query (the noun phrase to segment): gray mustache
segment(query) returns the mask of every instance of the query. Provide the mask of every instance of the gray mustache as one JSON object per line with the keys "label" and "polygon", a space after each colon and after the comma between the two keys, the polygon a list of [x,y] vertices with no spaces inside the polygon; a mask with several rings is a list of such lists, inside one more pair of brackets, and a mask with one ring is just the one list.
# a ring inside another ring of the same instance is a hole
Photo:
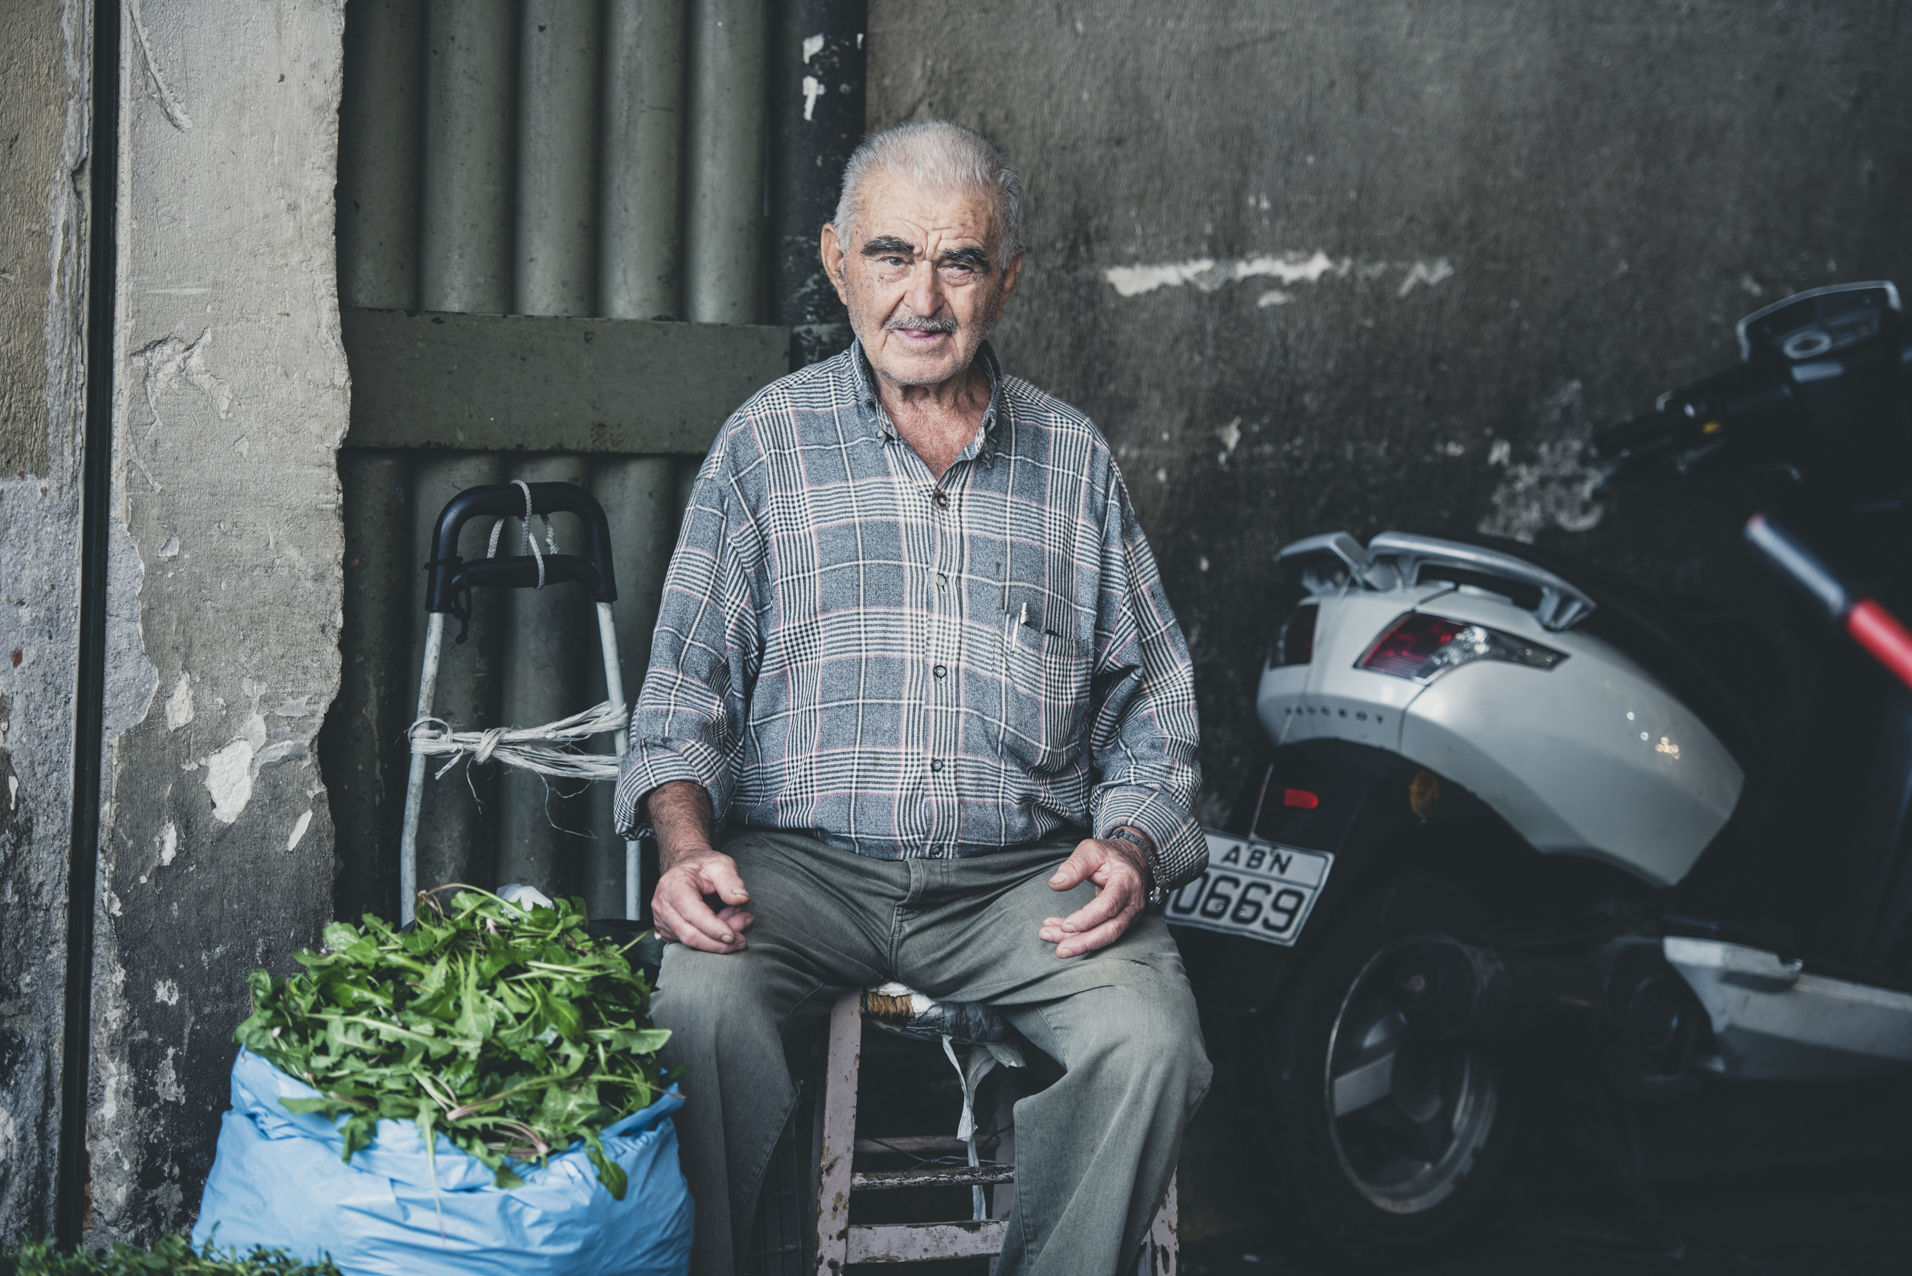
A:
{"label": "gray mustache", "polygon": [[951,333],[958,331],[960,325],[952,316],[922,317],[904,311],[891,316],[883,325],[885,330],[908,328],[912,330]]}

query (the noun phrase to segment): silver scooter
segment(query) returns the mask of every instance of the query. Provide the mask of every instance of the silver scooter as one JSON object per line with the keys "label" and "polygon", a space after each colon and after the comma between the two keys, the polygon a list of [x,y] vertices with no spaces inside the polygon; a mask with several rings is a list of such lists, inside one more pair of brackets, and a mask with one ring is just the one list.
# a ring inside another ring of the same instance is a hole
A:
{"label": "silver scooter", "polygon": [[[1527,547],[1387,531],[1363,543],[1342,531],[1307,537],[1278,551],[1294,590],[1261,670],[1255,708],[1273,751],[1230,831],[1210,833],[1210,868],[1167,903],[1199,989],[1256,1015],[1252,1091],[1278,1162],[1268,1202],[1297,1240],[1356,1263],[1399,1262],[1453,1235],[1478,1208],[1509,1147],[1523,1070],[1541,1048],[1598,1060],[1607,1079],[1643,1094],[1675,1093],[1708,1081],[1859,1076],[1912,1064],[1912,843],[1904,837],[1912,773],[1912,696],[1880,674],[1849,673],[1863,726],[1846,727],[1880,775],[1838,821],[1787,791],[1805,780],[1758,710],[1735,704],[1721,644],[1745,646],[1743,629],[1689,625],[1630,583]],[[1805,293],[1741,321],[1742,366],[1662,399],[1658,411],[1601,441],[1624,472],[1759,471],[1790,491],[1819,491],[1818,512],[1891,507],[1907,476],[1896,457],[1852,455],[1872,434],[1850,428],[1835,447],[1812,424],[1830,412],[1875,411],[1881,437],[1903,434],[1912,342],[1893,286],[1877,282]],[[1850,908],[1820,889],[1835,860],[1846,878],[1877,884]]]}

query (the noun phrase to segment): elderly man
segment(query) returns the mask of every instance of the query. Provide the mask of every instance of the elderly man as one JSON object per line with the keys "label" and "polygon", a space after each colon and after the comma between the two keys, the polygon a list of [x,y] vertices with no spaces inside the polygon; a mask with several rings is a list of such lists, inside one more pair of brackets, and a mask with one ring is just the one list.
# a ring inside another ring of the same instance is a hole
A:
{"label": "elderly man", "polygon": [[1199,781],[1190,658],[1104,437],[1082,413],[1003,372],[985,338],[1020,278],[1019,179],[993,144],[951,123],[910,123],[871,135],[852,157],[821,253],[857,333],[852,350],[778,381],[744,404],[723,428],[699,474],[672,564],[619,789],[619,823],[656,831],[662,868],[652,907],[667,947],[654,1017],[673,1032],[666,1060],[688,1066],[681,1158],[699,1209],[693,1267],[702,1276],[738,1270],[764,1166],[795,1101],[784,1048],[845,990],[897,979],[938,1000],[989,1002],[1067,1073],[1016,1107],[1018,1184],[1002,1272],[1105,1276],[1132,1261],[1210,1075],[1181,958],[1152,903],[1201,871],[1206,845],[1189,809]]}

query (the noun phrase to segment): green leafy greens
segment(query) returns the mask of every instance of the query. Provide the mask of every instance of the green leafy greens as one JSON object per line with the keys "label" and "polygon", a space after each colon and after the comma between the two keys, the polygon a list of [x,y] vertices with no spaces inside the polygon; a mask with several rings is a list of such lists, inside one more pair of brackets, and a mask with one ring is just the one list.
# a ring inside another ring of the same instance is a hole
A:
{"label": "green leafy greens", "polygon": [[620,1201],[627,1189],[625,1172],[603,1152],[602,1128],[654,1101],[676,1073],[662,1073],[654,1055],[671,1034],[650,1025],[650,984],[621,948],[588,935],[581,899],[523,910],[486,892],[461,887],[447,908],[423,892],[415,927],[405,932],[368,913],[362,928],[336,921],[323,930],[324,950],[297,954],[307,972],[281,981],[258,969],[248,977],[254,1012],[234,1030],[237,1042],[320,1092],[320,1098],[280,1100],[291,1111],[343,1116],[344,1158],[372,1142],[379,1118],[415,1120],[430,1152],[437,1132],[493,1170],[499,1188],[522,1185],[507,1158],[542,1163],[582,1139],[601,1183]]}
{"label": "green leafy greens", "polygon": [[310,1266],[288,1257],[283,1251],[255,1248],[243,1258],[236,1250],[218,1250],[210,1240],[203,1251],[195,1252],[186,1236],[170,1234],[161,1236],[149,1252],[116,1241],[109,1252],[94,1254],[63,1252],[47,1242],[27,1242],[16,1250],[0,1249],[0,1276],[340,1276],[339,1270],[328,1258]]}

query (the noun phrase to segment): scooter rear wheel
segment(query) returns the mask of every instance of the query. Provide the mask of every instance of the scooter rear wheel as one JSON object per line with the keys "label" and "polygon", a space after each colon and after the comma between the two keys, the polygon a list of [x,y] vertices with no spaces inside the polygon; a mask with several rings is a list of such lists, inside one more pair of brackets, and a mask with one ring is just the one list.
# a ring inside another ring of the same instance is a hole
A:
{"label": "scooter rear wheel", "polygon": [[1471,1221],[1504,1160],[1516,1120],[1515,1088],[1506,1062],[1476,1044],[1430,1040],[1417,1034],[1396,1004],[1391,977],[1399,953],[1435,938],[1476,940],[1485,915],[1465,890],[1440,878],[1400,877],[1353,906],[1293,975],[1270,1024],[1272,1118],[1277,1132],[1275,1207],[1300,1247],[1342,1263],[1377,1268],[1426,1257],[1456,1239]]}

